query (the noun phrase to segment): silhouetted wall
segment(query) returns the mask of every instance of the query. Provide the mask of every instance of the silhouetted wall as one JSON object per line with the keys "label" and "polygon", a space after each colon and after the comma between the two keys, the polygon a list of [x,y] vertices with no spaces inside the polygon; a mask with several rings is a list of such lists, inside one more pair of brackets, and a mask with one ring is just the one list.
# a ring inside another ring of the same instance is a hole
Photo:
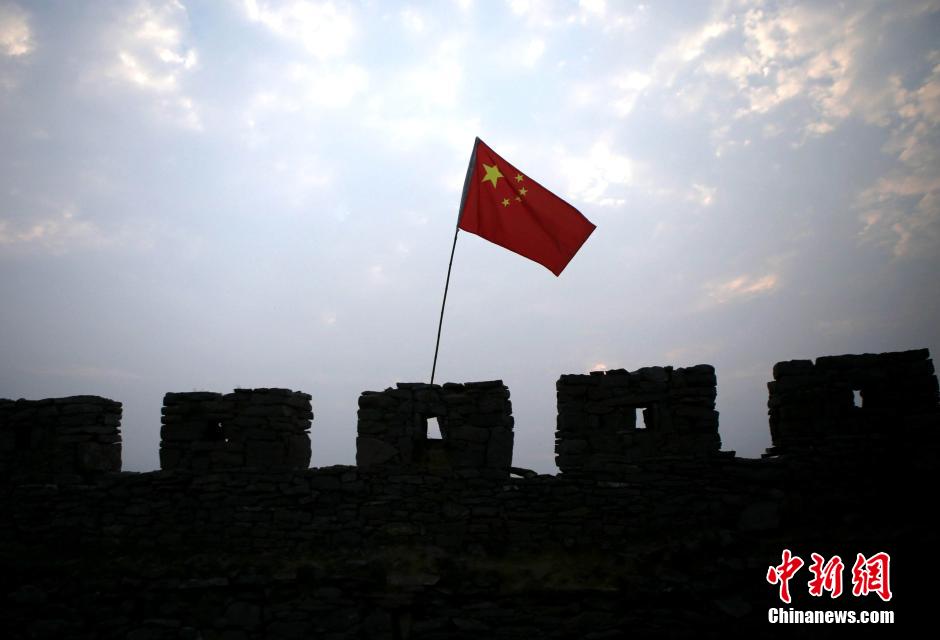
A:
{"label": "silhouetted wall", "polygon": [[162,469],[188,469],[203,471],[248,467],[262,469],[305,469],[309,467],[311,450],[308,432],[313,417],[310,394],[283,389],[238,389],[228,394],[205,392],[169,393],[165,394],[162,420],[160,457]]}
{"label": "silhouetted wall", "polygon": [[[797,445],[762,461],[717,454],[716,380],[711,366],[561,377],[559,381],[559,461],[571,454],[558,476],[511,478],[512,420],[508,389],[500,382],[434,385],[408,384],[360,396],[356,467],[288,468],[307,461],[290,447],[310,423],[309,396],[287,390],[241,390],[231,394],[167,394],[161,456],[175,456],[172,469],[145,473],[91,473],[80,482],[60,482],[58,457],[41,458],[42,442],[61,442],[71,432],[79,443],[113,446],[121,405],[101,398],[0,402],[2,451],[19,435],[37,438],[36,455],[1,458],[36,471],[27,481],[7,474],[0,493],[0,613],[8,638],[129,638],[133,640],[293,638],[423,640],[446,638],[728,637],[728,629],[760,637],[793,633],[767,624],[767,610],[782,603],[764,577],[785,547],[802,556],[890,552],[898,598],[885,604],[875,597],[814,598],[805,590],[807,568],[792,585],[795,609],[898,609],[929,614],[933,590],[916,586],[932,567],[924,561],[940,542],[929,508],[912,508],[904,496],[933,485],[938,459],[936,380],[924,355],[879,358],[878,375],[847,356],[775,370],[778,380],[810,374],[820,380],[864,382],[865,401],[885,419],[901,416],[908,426],[903,438],[886,426],[875,433],[847,432],[838,442],[854,441],[852,450]],[[442,440],[427,440],[427,419],[440,418]],[[647,409],[646,429],[636,429],[635,411]],[[585,442],[569,453],[562,444]]]}
{"label": "silhouetted wall", "polygon": [[706,456],[718,452],[721,443],[718,433],[718,413],[715,409],[717,379],[712,365],[699,365],[690,368],[654,367],[642,368],[634,372],[618,369],[584,375],[562,375],[557,382],[558,413],[555,451],[557,464],[562,473],[618,474],[630,463],[662,456]]}
{"label": "silhouetted wall", "polygon": [[[466,477],[477,476],[504,478],[509,475],[513,448],[513,422],[509,390],[500,380],[459,384],[432,385],[420,383],[399,383],[396,388],[378,392],[366,391],[359,398],[357,433],[357,465],[364,470],[399,468],[428,473]],[[441,435],[440,439],[428,438],[428,422],[436,418]]]}
{"label": "silhouetted wall", "polygon": [[121,470],[121,446],[120,423],[122,412],[121,403],[97,396],[73,396],[32,401],[22,399],[15,401],[0,399],[0,477],[16,481],[41,480],[81,480],[95,474]]}
{"label": "silhouetted wall", "polygon": [[779,361],[773,368],[774,381],[768,382],[769,398],[769,422],[774,449],[814,447],[822,438],[834,436],[874,434],[880,433],[895,436],[910,428],[937,423],[940,413],[938,409],[938,384],[927,348],[902,352],[818,357],[815,362],[808,360]]}

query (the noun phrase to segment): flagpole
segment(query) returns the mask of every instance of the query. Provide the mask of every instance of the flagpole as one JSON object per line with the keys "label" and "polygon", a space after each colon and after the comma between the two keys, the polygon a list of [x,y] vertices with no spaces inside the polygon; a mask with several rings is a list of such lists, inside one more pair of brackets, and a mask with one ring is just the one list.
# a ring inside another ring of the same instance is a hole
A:
{"label": "flagpole", "polygon": [[456,244],[460,228],[460,223],[466,202],[477,154],[477,145],[482,141],[476,136],[467,171],[462,192],[460,205],[448,267],[436,341],[430,383],[434,383],[443,319]]}
{"label": "flagpole", "polygon": [[454,238],[446,277],[444,293],[443,297],[435,347],[430,384],[433,384],[435,375],[443,320],[445,307],[453,261],[459,229],[459,219],[458,224],[455,228]]}

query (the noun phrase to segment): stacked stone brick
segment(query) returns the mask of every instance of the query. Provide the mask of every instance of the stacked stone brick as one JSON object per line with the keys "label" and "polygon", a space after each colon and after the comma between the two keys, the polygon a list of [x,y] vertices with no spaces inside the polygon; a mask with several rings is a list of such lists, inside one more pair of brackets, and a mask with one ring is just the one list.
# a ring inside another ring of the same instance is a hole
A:
{"label": "stacked stone brick", "polygon": [[306,469],[309,465],[311,449],[308,431],[313,417],[310,394],[284,389],[238,389],[228,394],[208,392],[171,393],[165,394],[162,421],[160,457],[162,469],[185,469],[202,472],[224,469],[251,468],[272,470],[293,469]]}
{"label": "stacked stone brick", "polygon": [[80,480],[104,472],[121,471],[121,440],[120,427],[122,412],[121,403],[97,396],[86,395],[38,400],[0,400],[0,476],[15,480],[59,481]]}
{"label": "stacked stone brick", "polygon": [[[768,404],[771,435],[774,446],[769,453],[775,453],[785,449],[812,447],[824,438],[895,434],[906,429],[940,425],[940,413],[937,378],[927,348],[902,352],[818,357],[815,362],[808,360],[791,360],[777,363],[773,369],[774,381],[768,382],[769,396]],[[855,391],[859,392],[860,403],[856,402]]]}
{"label": "stacked stone brick", "polygon": [[[654,367],[642,368],[634,372],[618,369],[584,375],[562,375],[557,383],[558,414],[555,451],[558,467],[564,473],[616,474],[628,470],[632,462],[667,456],[707,456],[718,452],[721,443],[718,433],[718,413],[715,408],[717,378],[711,365],[698,365],[690,368]],[[637,425],[637,412],[642,412],[643,424]]]}
{"label": "stacked stone brick", "polygon": [[[309,423],[309,396],[284,390],[243,390],[230,394],[167,394],[164,447],[192,467],[195,460],[214,473],[109,473],[86,483],[17,482],[0,485],[0,567],[5,583],[0,611],[12,638],[328,638],[468,638],[674,636],[767,635],[767,602],[778,603],[777,584],[755,589],[755,578],[779,561],[783,542],[808,561],[811,551],[843,554],[931,550],[939,544],[930,509],[899,498],[934,482],[940,433],[937,427],[937,385],[927,353],[840,357],[780,366],[771,395],[797,406],[817,389],[817,399],[828,403],[835,388],[841,407],[859,382],[864,406],[846,415],[869,416],[887,437],[860,440],[872,454],[789,455],[759,461],[712,454],[717,448],[714,369],[704,366],[562,377],[559,381],[559,443],[584,441],[564,456],[588,472],[507,479],[513,444],[509,394],[501,382],[454,385],[404,385],[360,397],[358,467],[259,469],[246,461],[259,442],[283,442],[290,417]],[[54,436],[59,425],[93,424],[87,398],[26,402],[0,401],[0,453],[25,442],[45,414]],[[811,597],[803,581],[791,583],[795,609],[825,613],[834,609],[892,613],[899,599],[884,603],[874,595],[836,599]],[[912,629],[929,622],[931,590],[905,590],[905,617]],[[903,584],[928,584],[931,564],[905,565]],[[439,417],[443,440],[427,440],[428,418]],[[605,479],[598,470],[628,468],[626,475]],[[645,428],[636,424],[639,409],[646,410]]]}
{"label": "stacked stone brick", "polygon": [[[420,383],[401,383],[382,392],[365,391],[359,398],[357,450],[357,464],[362,470],[400,468],[435,474],[465,477],[479,476],[502,478],[508,477],[512,459],[513,439],[513,425],[509,390],[501,380],[460,384],[431,385]],[[441,440],[428,438],[427,424],[430,418],[437,418],[441,434]]]}

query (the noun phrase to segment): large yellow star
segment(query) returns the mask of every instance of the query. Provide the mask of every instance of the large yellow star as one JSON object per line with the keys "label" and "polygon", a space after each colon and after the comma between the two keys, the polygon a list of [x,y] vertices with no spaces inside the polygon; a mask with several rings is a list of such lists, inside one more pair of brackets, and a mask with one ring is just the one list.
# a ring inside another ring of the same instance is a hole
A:
{"label": "large yellow star", "polygon": [[503,175],[495,164],[491,166],[484,163],[483,165],[485,169],[486,174],[482,181],[484,182],[489,181],[493,184],[494,188],[496,188],[498,179],[504,177]]}

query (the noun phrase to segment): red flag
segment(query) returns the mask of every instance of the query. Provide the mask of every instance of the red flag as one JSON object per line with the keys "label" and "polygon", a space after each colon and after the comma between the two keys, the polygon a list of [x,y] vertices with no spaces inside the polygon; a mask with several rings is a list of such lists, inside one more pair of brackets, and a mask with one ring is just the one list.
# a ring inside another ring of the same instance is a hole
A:
{"label": "red flag", "polygon": [[458,227],[530,259],[544,266],[558,277],[596,227],[575,208],[543,187],[499,156],[477,137],[465,183]]}

